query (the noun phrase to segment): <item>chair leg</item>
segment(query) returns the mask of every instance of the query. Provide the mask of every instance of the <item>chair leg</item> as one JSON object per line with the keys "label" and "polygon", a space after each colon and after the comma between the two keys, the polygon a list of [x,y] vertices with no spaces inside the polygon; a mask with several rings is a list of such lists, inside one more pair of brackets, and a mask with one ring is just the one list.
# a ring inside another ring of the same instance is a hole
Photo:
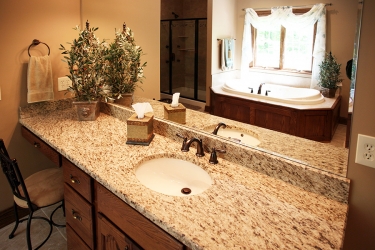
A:
{"label": "chair leg", "polygon": [[30,212],[27,222],[26,234],[26,238],[28,249],[28,250],[32,250],[31,240],[30,233],[31,224],[33,213],[33,211],[30,211]]}
{"label": "chair leg", "polygon": [[9,239],[12,239],[14,236],[14,234],[16,230],[18,227],[19,223],[19,219],[17,207],[16,203],[14,202],[13,206],[16,220],[15,221],[15,225],[12,231],[9,236]]}
{"label": "chair leg", "polygon": [[50,221],[52,224],[53,225],[57,227],[64,227],[67,225],[63,224],[56,224],[53,220],[53,216],[56,211],[61,207],[63,211],[64,216],[65,218],[65,205],[64,200],[63,200],[61,205],[60,205],[54,209],[55,210],[51,213],[50,217]]}

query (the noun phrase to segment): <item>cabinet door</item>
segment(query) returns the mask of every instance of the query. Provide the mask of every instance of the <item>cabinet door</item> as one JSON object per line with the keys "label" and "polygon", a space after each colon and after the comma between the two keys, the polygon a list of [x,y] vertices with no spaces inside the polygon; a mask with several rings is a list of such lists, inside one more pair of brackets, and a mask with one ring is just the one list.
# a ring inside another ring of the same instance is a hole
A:
{"label": "cabinet door", "polygon": [[97,215],[97,234],[98,246],[98,250],[136,250],[140,249],[133,243],[131,241],[123,232],[118,229],[109,221],[99,213]]}

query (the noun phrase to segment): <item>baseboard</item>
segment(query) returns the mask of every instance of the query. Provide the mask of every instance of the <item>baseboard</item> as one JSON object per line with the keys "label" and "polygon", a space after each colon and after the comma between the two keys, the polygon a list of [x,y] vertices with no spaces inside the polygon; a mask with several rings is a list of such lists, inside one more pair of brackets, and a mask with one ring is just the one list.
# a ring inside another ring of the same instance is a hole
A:
{"label": "baseboard", "polygon": [[[11,207],[1,212],[0,213],[0,229],[14,222],[15,220],[14,210],[13,207]],[[28,209],[20,208],[18,206],[18,212],[19,218],[22,218],[30,213]]]}
{"label": "baseboard", "polygon": [[211,107],[209,106],[205,106],[205,107],[204,111],[208,113],[212,112],[211,111]]}
{"label": "baseboard", "polygon": [[340,117],[339,120],[339,124],[342,124],[347,125],[347,118],[343,117]]}

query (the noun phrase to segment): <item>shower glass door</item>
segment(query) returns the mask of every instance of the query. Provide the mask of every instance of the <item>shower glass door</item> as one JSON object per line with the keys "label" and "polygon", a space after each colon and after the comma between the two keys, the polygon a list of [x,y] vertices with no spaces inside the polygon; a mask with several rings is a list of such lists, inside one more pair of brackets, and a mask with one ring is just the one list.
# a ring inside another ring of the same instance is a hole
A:
{"label": "shower glass door", "polygon": [[205,101],[206,97],[206,43],[207,39],[206,32],[206,19],[181,19],[179,20],[169,20],[161,21],[161,67],[161,92],[168,94],[179,92],[181,97],[201,101]]}

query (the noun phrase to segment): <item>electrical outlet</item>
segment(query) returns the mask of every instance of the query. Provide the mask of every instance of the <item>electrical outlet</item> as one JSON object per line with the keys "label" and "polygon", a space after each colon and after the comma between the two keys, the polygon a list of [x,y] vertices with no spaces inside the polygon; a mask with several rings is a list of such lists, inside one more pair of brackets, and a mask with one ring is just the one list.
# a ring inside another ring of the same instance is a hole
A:
{"label": "electrical outlet", "polygon": [[369,167],[375,168],[375,137],[365,136],[367,135],[358,134],[357,146],[355,162]]}
{"label": "electrical outlet", "polygon": [[72,87],[72,83],[70,79],[68,78],[70,77],[59,77],[58,80],[58,91],[66,91],[71,85]]}

